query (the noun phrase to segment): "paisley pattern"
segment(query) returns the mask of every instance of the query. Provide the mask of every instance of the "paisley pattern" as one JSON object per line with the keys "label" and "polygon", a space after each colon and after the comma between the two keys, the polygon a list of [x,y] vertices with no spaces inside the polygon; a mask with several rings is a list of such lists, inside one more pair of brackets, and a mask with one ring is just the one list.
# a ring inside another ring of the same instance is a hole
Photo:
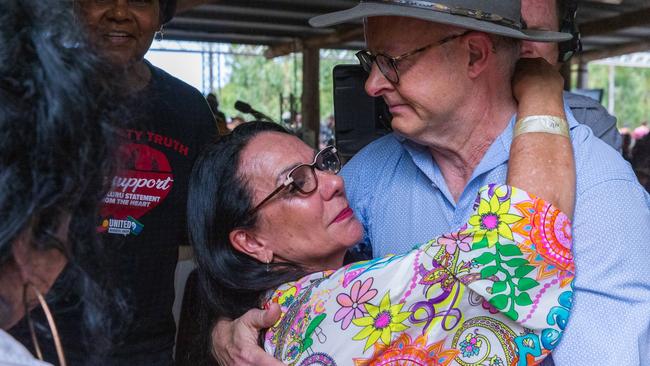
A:
{"label": "paisley pattern", "polygon": [[559,342],[570,313],[574,267],[571,249],[571,227],[567,216],[545,201],[516,188],[503,185],[489,185],[479,191],[475,212],[464,227],[453,233],[435,238],[405,255],[388,257],[352,264],[335,271],[315,273],[280,287],[270,297],[270,301],[278,303],[282,310],[282,318],[265,334],[265,349],[288,365],[492,365],[534,365],[546,358]]}

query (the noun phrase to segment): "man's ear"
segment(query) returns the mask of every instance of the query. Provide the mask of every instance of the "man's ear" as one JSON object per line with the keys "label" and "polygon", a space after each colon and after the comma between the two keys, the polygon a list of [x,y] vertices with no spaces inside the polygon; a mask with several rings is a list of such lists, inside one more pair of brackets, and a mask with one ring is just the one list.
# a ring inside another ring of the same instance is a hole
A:
{"label": "man's ear", "polygon": [[254,233],[247,229],[241,227],[230,232],[229,237],[230,241],[234,248],[236,250],[244,254],[254,258],[263,263],[268,263],[272,260],[273,256],[272,250],[268,248],[264,241],[258,240]]}
{"label": "man's ear", "polygon": [[486,33],[476,32],[472,32],[466,36],[466,40],[469,53],[469,59],[467,67],[469,78],[475,78],[479,76],[487,66],[491,53],[496,52],[491,38]]}

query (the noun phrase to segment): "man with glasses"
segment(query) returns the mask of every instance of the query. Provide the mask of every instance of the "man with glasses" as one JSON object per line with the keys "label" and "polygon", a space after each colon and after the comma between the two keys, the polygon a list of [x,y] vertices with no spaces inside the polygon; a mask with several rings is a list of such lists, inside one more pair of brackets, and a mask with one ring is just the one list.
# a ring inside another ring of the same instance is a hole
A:
{"label": "man with glasses", "polygon": [[[521,47],[521,57],[526,58],[541,57],[559,69],[563,63],[568,62],[575,52],[580,48],[579,35],[575,17],[577,10],[577,0],[522,0],[521,9],[523,18],[529,29],[557,31],[561,29],[574,32],[574,39],[560,43],[548,43],[523,41]],[[577,94],[565,92],[565,100],[577,121],[591,127],[593,134],[621,153],[622,138],[617,128],[617,118],[610,115],[604,107],[597,101],[591,98]]]}
{"label": "man with glasses", "polygon": [[[311,25],[324,26],[363,19],[368,50],[359,53],[359,61],[369,73],[365,91],[372,96],[383,97],[393,116],[392,125],[394,132],[373,142],[356,155],[342,170],[351,206],[365,227],[365,242],[371,245],[374,257],[408,252],[414,245],[458,227],[466,221],[475,203],[475,192],[488,183],[504,183],[506,175],[509,151],[516,119],[516,105],[511,88],[511,80],[520,52],[520,40],[556,42],[570,39],[570,35],[526,29],[521,19],[520,0],[481,1],[477,0],[365,0],[352,9],[312,18]],[[646,285],[650,274],[650,258],[645,249],[650,233],[650,197],[637,182],[633,172],[616,152],[594,136],[588,128],[579,124],[567,109],[577,168],[577,194],[574,225],[574,253],[576,260],[575,303],[562,342],[552,353],[556,365],[590,365],[601,364],[638,365],[650,361],[650,287]],[[233,323],[220,322],[214,332],[215,351],[224,363],[274,364],[253,346],[257,329],[272,326],[278,313],[274,309],[270,312],[251,311]],[[539,123],[553,124],[543,115]],[[548,268],[548,276],[554,276],[554,268]]]}

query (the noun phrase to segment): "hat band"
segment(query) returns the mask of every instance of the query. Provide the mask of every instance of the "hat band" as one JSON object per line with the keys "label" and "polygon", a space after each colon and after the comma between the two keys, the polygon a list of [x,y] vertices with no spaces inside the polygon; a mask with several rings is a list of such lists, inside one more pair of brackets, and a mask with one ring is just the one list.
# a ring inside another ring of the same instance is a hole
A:
{"label": "hat band", "polygon": [[460,7],[454,7],[429,1],[407,0],[361,0],[361,2],[380,3],[389,3],[402,6],[413,7],[461,16],[472,18],[477,20],[486,21],[518,30],[522,30],[522,23],[518,21],[495,14],[475,9],[471,9]]}

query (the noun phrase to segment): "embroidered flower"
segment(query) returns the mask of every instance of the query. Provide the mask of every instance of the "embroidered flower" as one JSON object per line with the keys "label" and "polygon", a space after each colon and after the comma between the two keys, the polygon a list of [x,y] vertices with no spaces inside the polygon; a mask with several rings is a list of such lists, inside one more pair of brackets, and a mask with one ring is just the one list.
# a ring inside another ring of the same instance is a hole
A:
{"label": "embroidered flower", "polygon": [[365,328],[353,337],[353,340],[360,340],[367,339],[364,349],[364,352],[379,340],[386,345],[390,344],[393,332],[400,332],[410,328],[402,323],[411,315],[411,312],[400,312],[404,304],[402,303],[391,305],[389,294],[388,292],[382,299],[379,306],[376,306],[368,303],[364,305],[369,315],[364,317],[352,320],[353,324]]}
{"label": "embroidered flower", "polygon": [[503,237],[507,239],[514,240],[509,224],[513,224],[522,219],[522,217],[508,213],[510,209],[510,199],[501,203],[496,193],[488,200],[482,199],[479,205],[478,213],[470,217],[469,222],[472,227],[465,232],[474,234],[473,243],[481,242],[485,238],[487,238],[488,247],[492,247],[497,243],[499,236]]}
{"label": "embroidered flower", "polygon": [[495,355],[489,359],[489,366],[505,366],[505,364],[501,358],[499,356]]}
{"label": "embroidered flower", "polygon": [[334,317],[334,322],[338,322],[342,320],[341,329],[344,330],[348,328],[353,319],[356,319],[364,316],[367,312],[365,308],[365,303],[373,299],[377,294],[377,289],[371,289],[373,278],[368,278],[362,284],[360,280],[353,284],[349,295],[344,293],[337,295],[337,301],[341,308],[336,313]]}
{"label": "embroidered flower", "polygon": [[284,306],[290,306],[293,302],[295,300],[295,296],[297,292],[297,290],[295,286],[294,286],[283,292],[279,292],[278,301],[277,301],[279,305]]}
{"label": "embroidered flower", "polygon": [[422,276],[422,278],[419,283],[426,286],[425,293],[427,293],[430,287],[436,284],[440,284],[441,288],[446,292],[450,292],[452,288],[457,281],[456,277],[451,274],[448,269],[442,266],[435,261],[433,264],[433,269],[427,271],[425,267],[421,265],[419,271]]}
{"label": "embroidered flower", "polygon": [[466,336],[466,339],[459,344],[460,350],[465,357],[469,357],[476,356],[479,354],[482,344],[482,340],[478,338],[476,334],[471,333]]}
{"label": "embroidered flower", "polygon": [[434,344],[428,343],[428,333],[425,333],[413,339],[407,333],[403,333],[389,345],[385,345],[378,343],[374,345],[373,354],[366,358],[353,358],[354,366],[398,365],[416,365],[439,366],[449,366],[460,352],[455,348],[447,349],[444,348],[444,340]]}
{"label": "embroidered flower", "polygon": [[294,360],[301,354],[300,350],[300,346],[296,344],[292,344],[294,345],[290,346],[286,356],[288,360]]}
{"label": "embroidered flower", "polygon": [[483,309],[487,310],[491,313],[489,314],[495,314],[499,312],[499,310],[493,306],[490,302],[485,299],[483,299],[481,304]]}
{"label": "embroidered flower", "polygon": [[470,244],[471,244],[473,239],[471,234],[470,234],[462,230],[455,233],[443,235],[437,239],[437,243],[444,246],[448,254],[452,255],[455,254],[456,250],[459,249],[464,252],[467,252],[471,250]]}

